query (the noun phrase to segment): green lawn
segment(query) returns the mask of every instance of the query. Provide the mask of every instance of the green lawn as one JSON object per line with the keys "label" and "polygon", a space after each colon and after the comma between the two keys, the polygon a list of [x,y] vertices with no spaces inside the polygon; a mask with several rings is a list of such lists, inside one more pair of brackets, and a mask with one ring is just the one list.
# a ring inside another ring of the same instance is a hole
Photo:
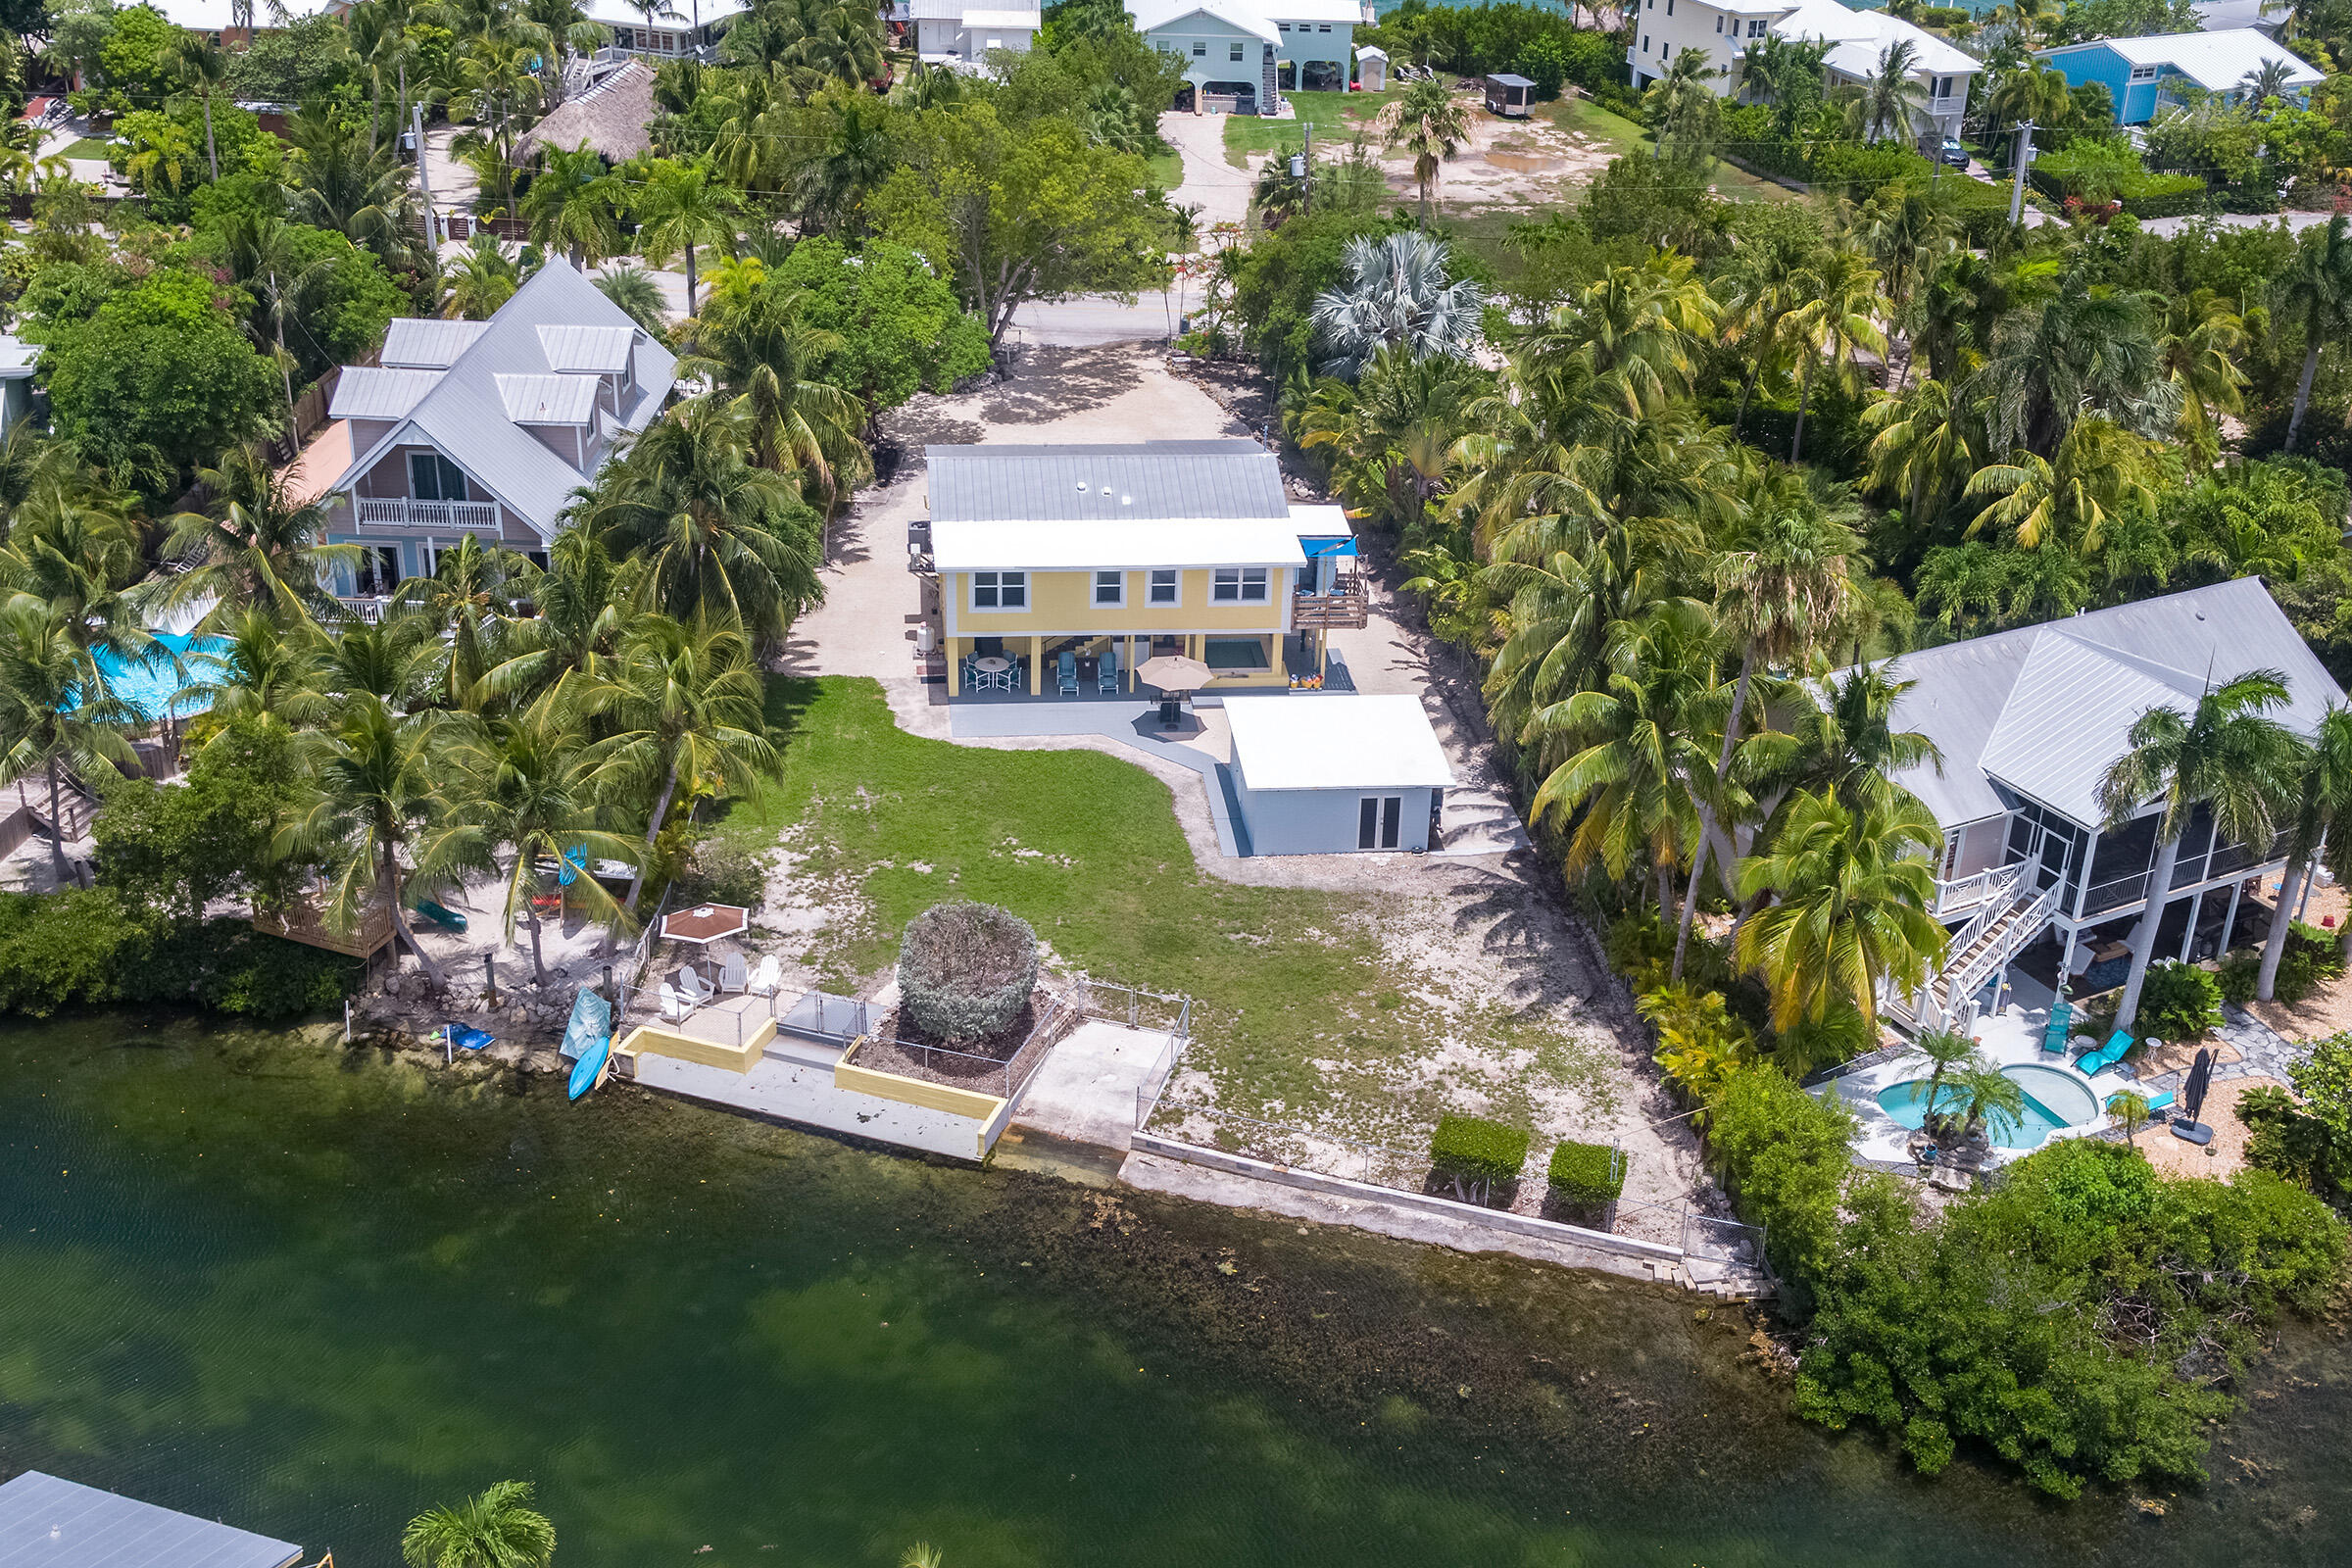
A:
{"label": "green lawn", "polygon": [[1152,185],[1163,191],[1173,191],[1182,183],[1184,172],[1182,155],[1173,150],[1147,156],[1148,179]]}
{"label": "green lawn", "polygon": [[1278,120],[1237,115],[1226,116],[1223,132],[1227,162],[1235,168],[1247,168],[1249,153],[1271,151],[1297,152],[1303,142],[1302,122],[1312,123],[1319,149],[1338,157],[1360,124],[1374,117],[1388,100],[1389,93],[1286,92],[1285,99],[1296,107],[1297,120]]}
{"label": "green lawn", "polygon": [[[1343,1104],[1391,1109],[1383,1085],[1428,1050],[1434,1019],[1421,996],[1444,982],[1394,970],[1380,950],[1378,901],[1349,894],[1236,886],[1200,871],[1172,813],[1169,788],[1142,768],[1090,750],[992,751],[909,735],[897,726],[876,684],[858,678],[770,680],[767,717],[782,746],[781,778],[760,797],[736,804],[713,830],[755,854],[786,842],[804,856],[793,874],[825,891],[833,921],[807,956],[836,990],[852,987],[895,963],[899,934],[912,916],[941,900],[963,897],[1004,905],[1029,919],[1061,964],[1106,979],[1194,997],[1196,1044],[1187,1061],[1216,1077],[1228,1107],[1251,1110],[1280,1100],[1292,1113]],[[1521,1042],[1548,1075],[1567,1077],[1574,1046],[1500,1009],[1466,1020],[1482,1039]]]}
{"label": "green lawn", "polygon": [[70,159],[94,160],[105,160],[109,158],[113,145],[109,140],[83,137],[69,145],[58,156]]}

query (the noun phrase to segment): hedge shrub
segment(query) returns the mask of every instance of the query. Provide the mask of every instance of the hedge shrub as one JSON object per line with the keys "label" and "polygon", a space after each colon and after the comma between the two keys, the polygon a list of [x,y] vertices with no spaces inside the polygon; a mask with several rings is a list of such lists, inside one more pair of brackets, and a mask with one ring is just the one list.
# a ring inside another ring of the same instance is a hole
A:
{"label": "hedge shrub", "polygon": [[935,906],[908,922],[898,967],[903,1015],[919,1031],[942,1040],[981,1040],[1001,1033],[1014,1023],[1035,988],[1038,969],[1037,938],[1027,921],[999,906],[963,901]]}
{"label": "hedge shrub", "polygon": [[1448,1114],[1442,1116],[1431,1140],[1430,1156],[1436,1174],[1451,1180],[1458,1195],[1475,1189],[1475,1200],[1482,1201],[1494,1185],[1515,1180],[1523,1167],[1533,1139],[1529,1130],[1482,1117]]}
{"label": "hedge shrub", "polygon": [[186,1004],[268,1022],[328,1009],[357,990],[365,971],[360,960],[256,932],[247,921],[228,917],[176,922],[130,903],[115,890],[105,887],[44,895],[0,896],[0,1012],[44,1017],[66,1006],[122,1004]]}
{"label": "hedge shrub", "polygon": [[1550,1194],[1560,1203],[1582,1207],[1596,1207],[1615,1200],[1623,1191],[1626,1163],[1621,1152],[1613,1147],[1563,1140],[1555,1148],[1546,1169]]}
{"label": "hedge shrub", "polygon": [[2293,1005],[2312,995],[2323,982],[2341,976],[2345,970],[2342,954],[2334,934],[2298,921],[2291,924],[2273,994],[2279,1001]]}
{"label": "hedge shrub", "polygon": [[2216,975],[2199,967],[2175,960],[2151,963],[2144,980],[2137,1018],[2138,1035],[2172,1041],[2190,1041],[2201,1037],[2221,1024],[2222,987]]}

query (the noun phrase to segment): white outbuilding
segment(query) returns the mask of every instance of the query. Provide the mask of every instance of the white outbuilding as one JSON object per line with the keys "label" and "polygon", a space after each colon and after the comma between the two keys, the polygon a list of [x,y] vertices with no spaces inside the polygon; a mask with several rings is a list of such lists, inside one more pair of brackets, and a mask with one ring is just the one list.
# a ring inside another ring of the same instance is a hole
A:
{"label": "white outbuilding", "polygon": [[1321,694],[1228,698],[1223,705],[1232,739],[1231,782],[1253,855],[1278,855],[1430,850],[1445,792],[1456,779],[1419,699],[1410,695]]}

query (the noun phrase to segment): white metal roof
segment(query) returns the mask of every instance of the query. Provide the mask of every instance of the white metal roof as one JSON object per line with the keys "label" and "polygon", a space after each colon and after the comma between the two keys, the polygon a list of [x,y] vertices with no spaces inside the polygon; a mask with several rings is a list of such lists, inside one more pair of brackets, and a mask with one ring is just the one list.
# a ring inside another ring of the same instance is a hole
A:
{"label": "white metal roof", "polygon": [[11,1568],[288,1568],[303,1557],[299,1545],[30,1470],[0,1486],[0,1562]]}
{"label": "white metal roof", "polygon": [[574,323],[550,323],[537,327],[540,343],[551,369],[564,372],[618,373],[626,368],[635,332],[632,326]]}
{"label": "white metal roof", "polygon": [[1172,25],[1195,14],[1214,19],[1239,31],[1258,36],[1268,43],[1279,43],[1282,37],[1273,23],[1247,0],[1126,0],[1126,8],[1138,32],[1145,34]]}
{"label": "white metal roof", "polygon": [[40,348],[5,333],[0,333],[0,378],[24,377],[31,375]]}
{"label": "white metal roof", "polygon": [[1289,515],[1298,533],[1302,536],[1352,536],[1353,531],[1343,506],[1319,504],[1298,504],[1289,507]]}
{"label": "white metal roof", "polygon": [[1224,709],[1231,733],[1234,760],[1251,791],[1450,787],[1455,777],[1419,699],[1411,695],[1316,694],[1225,698]]}
{"label": "white metal roof", "polygon": [[[214,32],[243,24],[235,15],[233,0],[147,0],[170,22],[177,26],[200,32]],[[323,11],[339,8],[340,0],[284,0],[287,21],[299,21]],[[267,5],[256,5],[252,19],[259,29],[268,30],[275,24],[272,10]]]}
{"label": "white metal roof", "polygon": [[934,520],[931,549],[937,570],[1059,570],[1237,565],[1303,567],[1305,561],[1297,526],[1286,517],[1179,519],[999,521]]}
{"label": "white metal roof", "polygon": [[2170,66],[2208,90],[2225,91],[2241,86],[2245,77],[2273,61],[2288,66],[2287,85],[2309,87],[2324,81],[2324,74],[2257,29],[2243,28],[2132,38],[2111,38],[2067,49],[2042,51],[2042,57],[2083,48],[2105,47],[2135,66]]}
{"label": "white metal roof", "polygon": [[587,425],[597,406],[598,378],[582,374],[537,373],[499,373],[493,376],[508,416],[515,423],[545,425]]}
{"label": "white metal roof", "polygon": [[[750,9],[748,0],[668,0],[667,14],[659,14],[652,24],[654,27],[674,29],[705,25],[730,19]],[[581,9],[594,22],[610,25],[625,25],[642,28],[648,25],[645,12],[624,0],[584,0]]]}
{"label": "white metal roof", "polygon": [[379,361],[383,367],[446,369],[491,326],[488,321],[454,320],[430,318],[395,318],[390,321]]}
{"label": "white metal roof", "polygon": [[962,15],[961,24],[964,29],[997,28],[1009,30],[1020,29],[1037,30],[1042,27],[1042,12],[1036,9],[1022,10],[969,10]]}
{"label": "white metal roof", "polygon": [[1964,74],[1984,70],[1984,62],[1918,26],[1877,11],[1852,12],[1836,0],[1804,0],[1772,26],[1774,32],[1785,37],[1820,39],[1833,45],[1826,64],[1851,78],[1874,74],[1887,49],[1900,40],[1915,45],[1915,75]]}
{"label": "white metal roof", "polygon": [[368,367],[344,367],[328,411],[330,418],[397,418],[404,417],[446,373],[439,369],[388,368]]}
{"label": "white metal roof", "polygon": [[1363,19],[1363,10],[1357,0],[1269,0],[1255,7],[1266,17],[1276,22],[1297,22],[1360,24]]}

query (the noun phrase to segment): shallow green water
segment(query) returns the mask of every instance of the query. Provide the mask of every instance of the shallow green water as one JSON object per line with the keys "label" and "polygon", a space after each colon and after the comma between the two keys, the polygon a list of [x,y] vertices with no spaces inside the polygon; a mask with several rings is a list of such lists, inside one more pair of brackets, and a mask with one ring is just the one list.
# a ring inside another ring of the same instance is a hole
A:
{"label": "shallow green water", "polygon": [[1043,1177],[929,1167],[621,1090],[570,1107],[553,1086],[466,1085],[376,1055],[101,1018],[0,1034],[0,1474],[40,1467],[326,1548],[344,1568],[395,1563],[398,1527],[416,1509],[513,1474],[538,1483],[567,1568],[887,1566],[916,1539],[945,1547],[950,1565],[1364,1565],[2318,1563],[2352,1561],[2352,1357],[2337,1338],[2302,1333],[2215,1453],[2216,1483],[2151,1522],[2114,1494],[2057,1507],[1972,1468],[1922,1482],[1865,1441],[1837,1439],[1788,1420],[1777,1388],[1741,1360],[1746,1325],[1671,1292],[1122,1194],[1104,1219],[1101,1196]]}

